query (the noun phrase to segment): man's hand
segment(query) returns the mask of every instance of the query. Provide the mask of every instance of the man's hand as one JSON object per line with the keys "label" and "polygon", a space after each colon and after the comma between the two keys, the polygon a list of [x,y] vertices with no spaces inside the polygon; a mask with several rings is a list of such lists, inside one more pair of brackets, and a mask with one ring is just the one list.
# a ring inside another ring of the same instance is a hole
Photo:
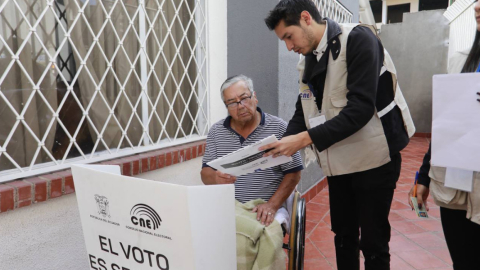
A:
{"label": "man's hand", "polygon": [[202,182],[206,185],[227,184],[234,184],[237,179],[236,177],[231,175],[220,172],[215,170],[210,167],[207,166],[202,168],[201,172],[201,176]]}
{"label": "man's hand", "polygon": [[311,144],[312,141],[307,131],[294,135],[288,136],[283,138],[279,141],[264,146],[259,148],[259,152],[268,149],[272,149],[267,152],[262,156],[267,157],[273,154],[273,157],[277,157],[282,155],[290,157],[299,150]]}
{"label": "man's hand", "polygon": [[233,184],[236,182],[237,178],[234,176],[225,173],[219,172],[221,171],[216,171],[215,174],[215,180],[216,184]]}
{"label": "man's hand", "polygon": [[[425,205],[425,209],[428,211],[429,211],[428,202],[427,204],[427,199],[429,195],[429,188],[421,184],[417,184],[417,197],[418,207],[421,208],[423,204]],[[412,196],[413,198],[413,193],[414,187],[412,187],[408,194],[408,202],[412,209],[413,211],[414,207],[410,199]]]}
{"label": "man's hand", "polygon": [[278,207],[274,205],[269,202],[262,204],[256,206],[252,211],[257,213],[257,220],[260,221],[262,225],[269,226],[274,220],[275,215],[278,209]]}

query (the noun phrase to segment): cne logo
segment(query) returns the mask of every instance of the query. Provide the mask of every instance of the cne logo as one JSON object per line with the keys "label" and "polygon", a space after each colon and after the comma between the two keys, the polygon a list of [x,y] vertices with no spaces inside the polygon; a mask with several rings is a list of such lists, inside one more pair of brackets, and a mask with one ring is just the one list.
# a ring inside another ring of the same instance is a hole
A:
{"label": "cne logo", "polygon": [[300,96],[302,100],[307,100],[312,99],[313,95],[313,93],[308,89],[306,89],[301,92],[303,93],[300,93]]}
{"label": "cne logo", "polygon": [[133,206],[130,213],[131,217],[131,222],[135,225],[145,228],[156,230],[161,224],[162,220],[158,214],[154,209],[149,206],[145,204],[138,204],[134,206]]}

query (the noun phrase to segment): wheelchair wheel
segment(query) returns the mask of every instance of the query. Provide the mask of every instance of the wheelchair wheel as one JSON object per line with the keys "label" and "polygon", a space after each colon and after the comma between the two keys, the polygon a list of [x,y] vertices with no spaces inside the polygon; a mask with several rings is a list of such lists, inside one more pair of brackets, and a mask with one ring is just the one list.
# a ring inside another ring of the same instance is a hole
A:
{"label": "wheelchair wheel", "polygon": [[293,208],[293,216],[295,217],[291,225],[291,232],[289,238],[289,270],[303,270],[304,268],[305,235],[306,215],[306,206],[305,199],[300,198],[300,194],[297,192],[295,196]]}

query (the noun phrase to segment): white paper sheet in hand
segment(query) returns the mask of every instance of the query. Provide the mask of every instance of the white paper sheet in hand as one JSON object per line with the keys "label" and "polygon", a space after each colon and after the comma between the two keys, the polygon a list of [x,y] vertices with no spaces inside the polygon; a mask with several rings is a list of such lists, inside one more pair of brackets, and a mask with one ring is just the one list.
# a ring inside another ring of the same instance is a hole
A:
{"label": "white paper sheet in hand", "polygon": [[437,75],[433,76],[433,101],[432,105],[433,109],[432,138],[432,154],[431,163],[435,166],[458,168],[473,171],[480,171],[480,103],[476,100],[478,96],[476,93],[480,91],[480,73]]}
{"label": "white paper sheet in hand", "polygon": [[263,157],[263,154],[267,151],[258,151],[259,147],[278,141],[274,134],[251,145],[245,147],[207,163],[211,167],[219,171],[235,176],[239,176],[254,172],[258,170],[262,170],[292,161],[291,157],[282,156],[274,158],[271,156],[267,157]]}

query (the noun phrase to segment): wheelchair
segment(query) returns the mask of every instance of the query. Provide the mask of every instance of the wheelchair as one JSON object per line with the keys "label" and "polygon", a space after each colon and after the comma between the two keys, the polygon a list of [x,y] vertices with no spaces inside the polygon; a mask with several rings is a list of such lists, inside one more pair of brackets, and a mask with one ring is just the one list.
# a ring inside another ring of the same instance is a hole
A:
{"label": "wheelchair", "polygon": [[289,234],[288,243],[283,244],[284,249],[288,250],[288,270],[304,270],[305,239],[306,227],[306,203],[304,198],[301,198],[300,192],[296,191],[287,199],[287,210],[290,215],[290,226],[289,231],[287,230],[288,236]]}

